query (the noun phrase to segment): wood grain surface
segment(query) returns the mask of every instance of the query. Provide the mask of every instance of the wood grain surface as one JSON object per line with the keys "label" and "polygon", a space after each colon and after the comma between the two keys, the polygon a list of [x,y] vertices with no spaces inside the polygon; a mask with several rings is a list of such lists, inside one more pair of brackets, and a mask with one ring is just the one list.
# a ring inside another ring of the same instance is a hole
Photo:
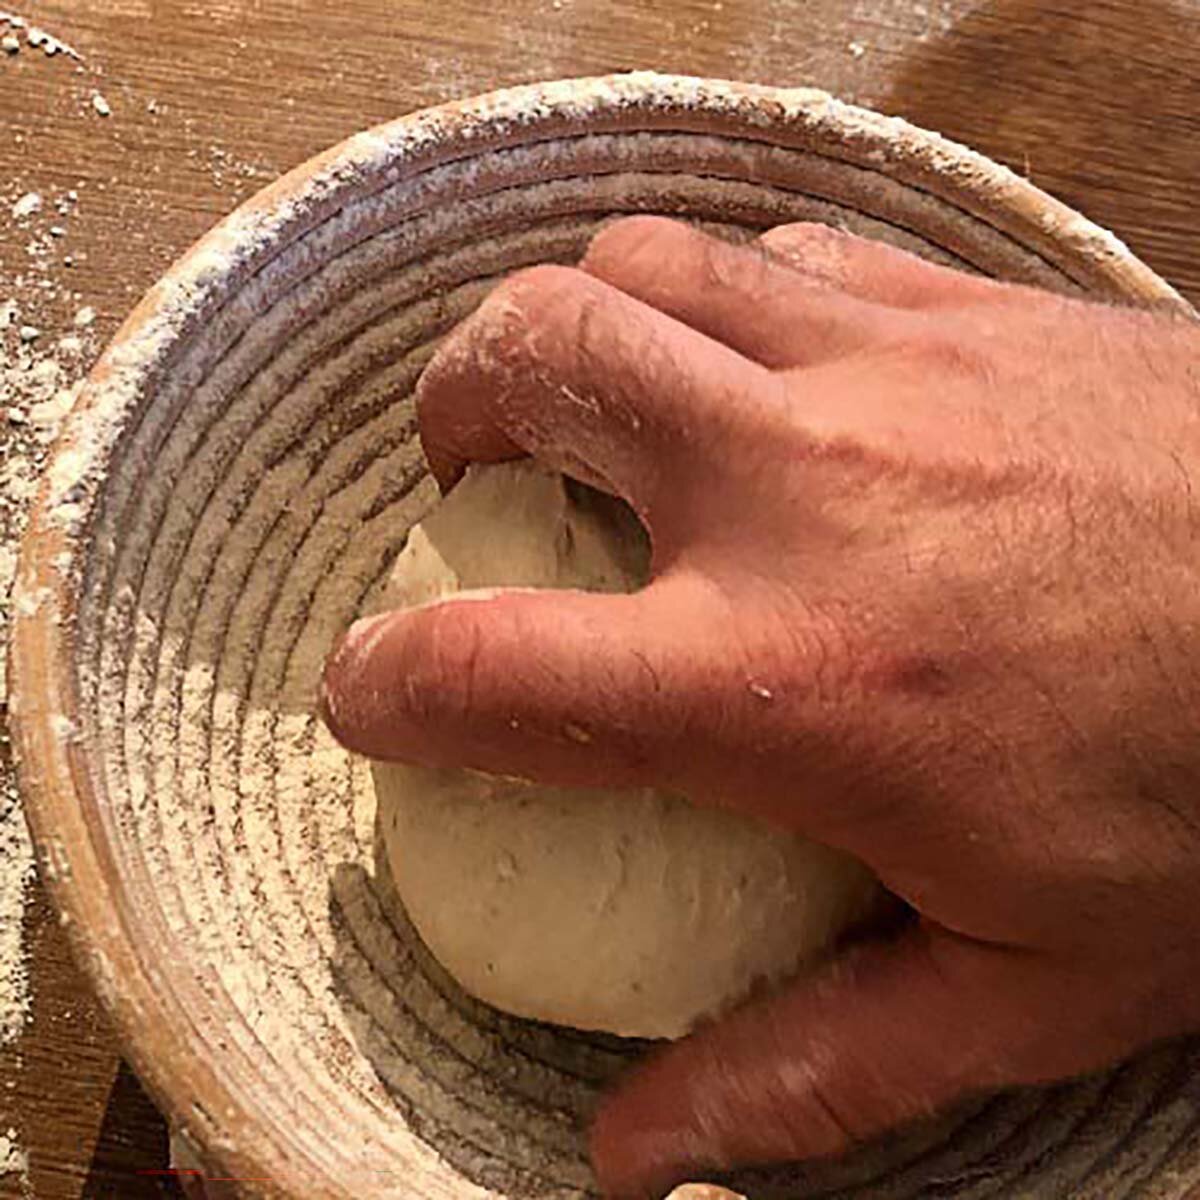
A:
{"label": "wood grain surface", "polygon": [[[80,305],[95,306],[100,334],[107,336],[157,275],[215,220],[276,175],[356,130],[422,106],[520,81],[645,67],[782,84],[811,84],[942,131],[1005,162],[1107,226],[1194,301],[1200,303],[1200,118],[1200,2],[1164,0],[627,0],[395,0],[283,3],[278,0],[87,0],[36,4],[14,0],[17,13],[74,47],[83,62],[29,48],[0,56],[0,303],[12,296],[48,335],[67,332]],[[166,1166],[166,1130],[129,1071],[75,968],[56,918],[36,887],[25,917],[25,942],[31,961],[33,1016],[22,1038],[0,1052],[0,1133],[11,1125],[29,1156],[28,1190],[12,1175],[0,1181],[0,1196],[137,1198],[171,1194],[172,1183],[150,1173]],[[31,190],[55,197],[71,188],[79,195],[51,254],[33,270],[26,237],[9,217],[12,200]],[[101,116],[92,100],[98,92],[112,112]]]}

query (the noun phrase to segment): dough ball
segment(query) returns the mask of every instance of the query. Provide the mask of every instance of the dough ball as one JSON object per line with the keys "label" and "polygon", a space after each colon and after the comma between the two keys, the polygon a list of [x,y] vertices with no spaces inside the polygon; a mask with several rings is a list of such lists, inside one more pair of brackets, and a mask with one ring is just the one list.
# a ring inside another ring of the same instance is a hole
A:
{"label": "dough ball", "polygon": [[747,1200],[744,1196],[719,1186],[707,1184],[698,1184],[690,1183],[679,1186],[670,1193],[665,1200]]}
{"label": "dough ball", "polygon": [[[548,787],[474,772],[374,763],[372,770],[390,867],[409,918],[432,953],[469,993],[501,1009],[525,1017],[631,1036],[673,1038],[686,1033],[698,1019],[740,1000],[757,980],[774,981],[820,953],[847,924],[868,912],[878,889],[866,868],[844,855],[730,812],[697,806],[661,792]],[[502,585],[632,592],[648,577],[649,549],[642,528],[625,506],[526,461],[473,469],[411,536],[397,560],[380,608],[404,607],[469,589]]]}

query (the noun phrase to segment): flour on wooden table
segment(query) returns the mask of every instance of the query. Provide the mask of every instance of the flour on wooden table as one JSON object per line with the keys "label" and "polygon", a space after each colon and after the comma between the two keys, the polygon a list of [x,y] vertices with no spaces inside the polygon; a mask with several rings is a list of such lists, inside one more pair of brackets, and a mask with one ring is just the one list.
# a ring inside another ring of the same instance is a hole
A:
{"label": "flour on wooden table", "polygon": [[[5,674],[11,591],[16,568],[18,544],[26,522],[26,510],[59,425],[73,403],[95,346],[91,334],[72,332],[59,336],[32,323],[16,299],[0,300],[0,679]],[[19,950],[23,896],[32,872],[32,855],[14,780],[5,773],[0,779],[0,1045],[17,1036],[24,1022],[25,967]],[[37,329],[36,338],[21,334],[28,329]]]}
{"label": "flour on wooden table", "polygon": [[[50,247],[62,241],[79,195],[74,189],[60,193],[19,189],[0,211],[4,235],[25,238],[29,270],[0,280],[0,680],[5,676],[12,588],[16,570],[19,540],[26,524],[28,503],[61,421],[75,400],[83,376],[94,355],[96,339],[88,323],[56,330],[46,315],[51,304],[73,300],[73,294],[54,283],[50,270],[63,261]],[[23,938],[26,905],[35,873],[33,848],[13,775],[0,767],[0,1048],[17,1041],[30,1018],[29,968]],[[24,1195],[27,1190],[27,1157],[15,1128],[0,1128],[0,1181],[16,1177]],[[7,742],[7,696],[0,708],[0,742]]]}
{"label": "flour on wooden table", "polygon": [[24,36],[25,43],[31,48],[39,51],[47,57],[53,57],[59,54],[82,63],[82,57],[73,47],[17,14],[0,11],[0,27],[4,27],[6,31],[0,43],[7,54],[18,54],[22,46],[21,37]]}

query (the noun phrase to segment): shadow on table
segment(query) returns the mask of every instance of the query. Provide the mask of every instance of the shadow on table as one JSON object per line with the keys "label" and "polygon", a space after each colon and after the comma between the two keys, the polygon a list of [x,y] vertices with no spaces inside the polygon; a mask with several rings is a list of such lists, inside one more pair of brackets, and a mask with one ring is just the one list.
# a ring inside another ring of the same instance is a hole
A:
{"label": "shadow on table", "polygon": [[1200,185],[1200,125],[1196,111],[1196,81],[1200,76],[1200,17],[1194,4],[1168,0],[1116,5],[1047,5],[1041,0],[986,0],[949,29],[925,42],[900,71],[880,107],[968,144],[1005,163],[1117,233],[1149,263],[1198,302],[1200,294],[1200,209],[1192,203]]}

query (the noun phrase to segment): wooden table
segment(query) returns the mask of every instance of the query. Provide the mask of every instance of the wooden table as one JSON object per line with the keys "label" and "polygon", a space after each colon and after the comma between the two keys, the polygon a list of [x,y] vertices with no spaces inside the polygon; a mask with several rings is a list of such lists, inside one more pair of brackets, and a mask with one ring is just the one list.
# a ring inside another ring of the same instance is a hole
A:
{"label": "wooden table", "polygon": [[[81,53],[82,63],[23,44],[19,54],[0,54],[0,300],[15,296],[47,334],[67,331],[79,306],[93,305],[104,337],[163,269],[217,218],[280,172],[357,130],[420,106],[520,81],[642,67],[785,84],[815,84],[960,139],[1009,164],[1118,233],[1145,259],[1200,305],[1200,112],[1200,2],[1193,0],[716,0],[345,0],[288,4],[277,0],[57,0],[16,10]],[[65,939],[39,888],[24,919],[35,1009],[24,1036],[0,1053],[0,1131],[13,1124],[29,1156],[29,1184],[36,1199],[165,1196],[169,1185],[143,1172],[166,1166],[166,1127],[127,1067],[71,959]],[[71,188],[78,192],[42,288],[29,279],[28,246],[8,215],[12,199],[30,190],[56,196]],[[22,1194],[12,1175],[0,1195]],[[98,112],[92,94],[103,96],[111,113]]]}

